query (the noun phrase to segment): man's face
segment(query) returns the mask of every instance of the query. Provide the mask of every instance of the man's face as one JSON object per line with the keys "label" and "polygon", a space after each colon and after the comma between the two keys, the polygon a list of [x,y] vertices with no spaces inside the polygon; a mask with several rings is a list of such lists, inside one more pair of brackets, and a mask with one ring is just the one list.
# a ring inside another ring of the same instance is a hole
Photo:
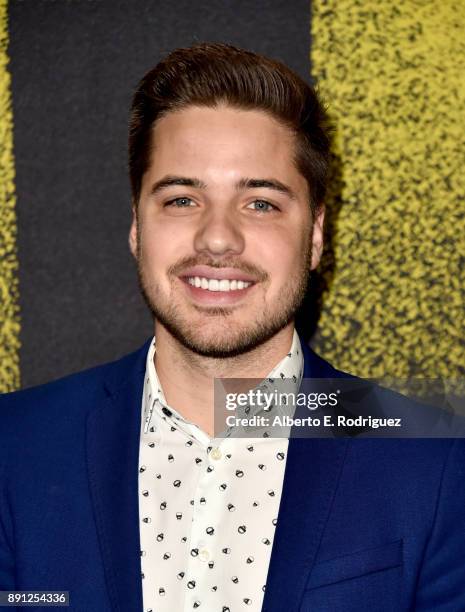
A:
{"label": "man's face", "polygon": [[142,292],[156,319],[156,325],[163,325],[173,337],[197,354],[213,357],[233,356],[248,351],[269,339],[291,323],[305,294],[309,272],[317,265],[321,254],[323,213],[312,223],[307,182],[294,166],[294,137],[290,131],[264,112],[257,110],[239,110],[222,104],[215,108],[191,106],[183,110],[169,113],[156,123],[153,133],[153,149],[150,166],[143,178],[141,195],[130,233],[130,248],[137,260]]}

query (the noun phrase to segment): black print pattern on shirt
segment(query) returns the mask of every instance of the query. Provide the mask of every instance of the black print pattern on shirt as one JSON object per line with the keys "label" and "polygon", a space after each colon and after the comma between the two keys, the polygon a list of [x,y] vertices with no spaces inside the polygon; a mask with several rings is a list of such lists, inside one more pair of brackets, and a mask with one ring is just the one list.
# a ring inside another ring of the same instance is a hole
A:
{"label": "black print pattern on shirt", "polygon": [[[262,606],[274,534],[278,523],[277,519],[288,446],[287,439],[257,438],[252,440],[232,438],[211,440],[204,432],[166,406],[153,363],[154,345],[147,356],[147,371],[142,410],[144,415],[139,458],[139,512],[141,519],[141,563],[144,611],[169,612],[199,609],[208,612],[239,612],[243,610],[259,612]],[[294,378],[300,385],[302,358],[294,337],[293,348],[267,378],[270,383],[279,378]]]}

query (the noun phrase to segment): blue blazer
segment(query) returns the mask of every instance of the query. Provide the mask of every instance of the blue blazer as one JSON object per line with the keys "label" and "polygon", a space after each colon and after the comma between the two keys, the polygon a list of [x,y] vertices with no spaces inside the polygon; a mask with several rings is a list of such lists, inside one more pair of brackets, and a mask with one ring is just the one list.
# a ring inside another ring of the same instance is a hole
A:
{"label": "blue blazer", "polygon": [[[270,612],[397,612],[406,610],[459,612],[465,610],[465,444],[461,439],[295,439],[290,440],[280,509],[262,611]],[[138,463],[141,399],[148,342],[140,350],[119,360],[42,386],[2,396],[0,403],[0,590],[69,590],[71,610],[86,612],[142,612],[138,503]],[[340,374],[302,343],[305,360],[304,377],[336,377]]]}

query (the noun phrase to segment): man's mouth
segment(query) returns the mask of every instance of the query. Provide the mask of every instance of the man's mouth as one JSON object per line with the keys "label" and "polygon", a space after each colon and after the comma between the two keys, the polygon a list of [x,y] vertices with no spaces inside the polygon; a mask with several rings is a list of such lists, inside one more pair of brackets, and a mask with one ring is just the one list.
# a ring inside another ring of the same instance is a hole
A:
{"label": "man's mouth", "polygon": [[219,306],[223,306],[238,304],[251,292],[258,281],[258,279],[237,268],[216,268],[201,265],[188,268],[179,278],[183,283],[187,290],[190,297],[193,301],[204,305]]}
{"label": "man's mouth", "polygon": [[235,304],[241,302],[253,289],[255,282],[232,278],[210,278],[206,276],[185,276],[181,278],[189,294],[194,301],[206,305],[226,306]]}
{"label": "man's mouth", "polygon": [[220,279],[195,276],[196,277],[187,277],[186,279],[189,284],[195,287],[214,292],[225,292],[243,290],[254,283],[236,279]]}

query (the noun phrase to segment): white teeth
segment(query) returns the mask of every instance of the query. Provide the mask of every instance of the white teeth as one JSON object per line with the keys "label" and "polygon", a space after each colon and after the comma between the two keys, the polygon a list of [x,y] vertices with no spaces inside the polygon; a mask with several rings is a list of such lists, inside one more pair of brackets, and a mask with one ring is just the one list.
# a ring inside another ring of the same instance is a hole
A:
{"label": "white teeth", "polygon": [[187,278],[188,283],[196,287],[212,291],[217,291],[226,292],[234,290],[241,290],[246,288],[252,284],[252,283],[239,280],[217,279],[211,279],[196,276]]}

